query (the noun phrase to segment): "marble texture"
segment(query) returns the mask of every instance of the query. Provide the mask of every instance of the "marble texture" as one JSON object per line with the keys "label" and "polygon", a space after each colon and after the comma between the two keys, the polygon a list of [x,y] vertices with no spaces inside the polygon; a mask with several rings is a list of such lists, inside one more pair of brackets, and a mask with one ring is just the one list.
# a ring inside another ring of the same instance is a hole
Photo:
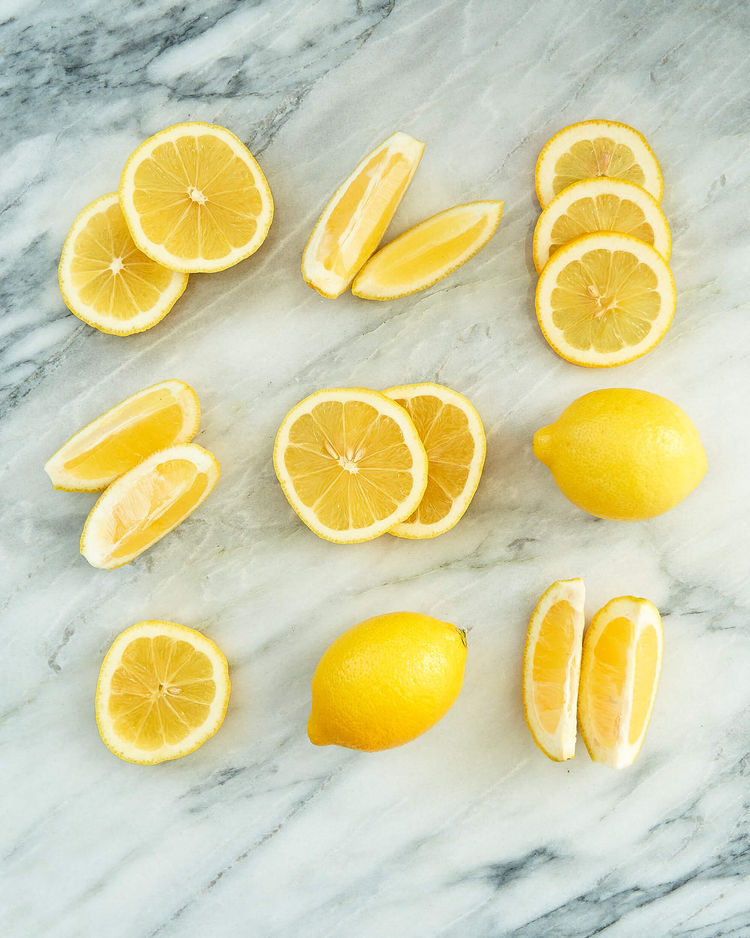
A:
{"label": "marble texture", "polygon": [[[748,629],[748,460],[750,180],[749,8],[743,1],[498,3],[491,0],[254,0],[243,2],[1,0],[3,158],[0,179],[0,493],[0,613],[2,617],[0,934],[5,938],[258,936],[447,938],[750,935],[750,633]],[[673,327],[658,349],[636,363],[606,372],[575,368],[548,349],[534,320],[530,237],[537,214],[532,177],[536,154],[562,125],[594,115],[631,122],[647,135],[663,167],[679,304]],[[154,330],[128,339],[100,335],[66,312],[54,275],[64,235],[79,209],[117,185],[122,162],[141,139],[168,124],[189,118],[223,123],[249,144],[269,179],[278,209],[268,240],[255,257],[220,275],[194,276],[175,310]],[[382,386],[420,380],[451,384],[474,400],[488,431],[487,467],[471,510],[454,531],[429,543],[390,539],[342,548],[319,540],[294,517],[274,479],[270,452],[276,428],[290,405],[319,386]],[[535,749],[521,717],[519,663],[529,612],[549,581],[576,575],[586,577],[589,613],[622,592],[648,596],[663,613],[666,638],[663,678],[647,742],[634,767],[617,773],[591,763],[580,742],[574,762],[552,765]],[[169,376],[193,384],[204,406],[198,442],[216,452],[224,472],[216,492],[190,520],[141,559],[118,571],[94,571],[78,554],[78,535],[94,497],[53,492],[41,466],[69,434],[128,393]],[[506,215],[490,245],[455,276],[412,298],[383,304],[320,298],[301,281],[298,262],[307,235],[328,195],[365,152],[397,128],[426,141],[425,157],[392,227],[394,233],[451,204],[477,198],[504,198]],[[312,669],[325,647],[344,628],[370,615],[399,608],[429,612],[469,629],[466,683],[456,706],[436,728],[405,748],[375,755],[312,747],[305,735]],[[531,452],[531,434],[582,392],[621,385],[651,389],[680,403],[699,425],[710,467],[700,488],[669,515],[636,525],[597,521],[568,504]],[[120,763],[100,743],[93,717],[93,690],[103,654],[117,632],[143,618],[166,618],[204,629],[228,654],[234,683],[228,716],[218,735],[192,756],[151,769]]]}

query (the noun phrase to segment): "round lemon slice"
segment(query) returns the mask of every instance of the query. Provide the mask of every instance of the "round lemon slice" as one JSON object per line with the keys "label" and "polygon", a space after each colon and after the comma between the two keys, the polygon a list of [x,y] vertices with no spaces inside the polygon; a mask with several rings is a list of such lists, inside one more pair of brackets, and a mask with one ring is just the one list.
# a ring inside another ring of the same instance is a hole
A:
{"label": "round lemon slice", "polygon": [[339,543],[353,543],[373,539],[405,520],[415,511],[425,491],[428,478],[427,455],[418,433],[407,412],[383,394],[362,388],[320,390],[297,404],[285,417],[277,434],[273,455],[275,471],[288,501],[304,523],[320,537]]}
{"label": "round lemon slice", "polygon": [[82,533],[80,547],[82,554],[92,566],[104,569],[114,569],[130,562],[179,525],[205,500],[217,483],[220,473],[219,465],[213,454],[192,442],[159,451],[121,476],[104,491],[90,512]]}
{"label": "round lemon slice", "polygon": [[583,180],[567,187],[549,203],[539,217],[533,236],[533,260],[539,274],[553,253],[565,244],[584,234],[600,231],[613,231],[628,234],[650,244],[668,261],[671,248],[671,235],[667,221],[657,201],[643,188],[627,181],[604,177]]}
{"label": "round lemon slice", "polygon": [[584,637],[578,705],[578,712],[581,735],[592,759],[613,768],[621,768],[632,764],[641,749],[652,713],[660,674],[663,650],[663,629],[658,609],[646,599],[625,596],[610,600],[594,617]]}
{"label": "round lemon slice", "polygon": [[583,579],[577,578],[554,582],[541,597],[530,619],[523,658],[522,690],[525,719],[532,736],[538,747],[552,760],[562,762],[575,756],[578,690],[584,627],[584,605],[585,591]]}
{"label": "round lemon slice", "polygon": [[568,243],[554,253],[540,275],[536,292],[536,313],[542,332],[553,349],[571,363],[591,367],[607,367],[627,363],[647,353],[661,340],[671,324],[676,304],[674,280],[667,264],[655,248],[629,235],[612,232],[599,232],[585,235]]}
{"label": "round lemon slice", "polygon": [[404,521],[392,528],[389,533],[403,538],[422,539],[435,537],[453,528],[469,507],[480,480],[486,453],[486,440],[481,418],[471,403],[456,391],[433,382],[393,387],[382,393],[394,400],[408,412],[424,445],[428,461],[428,480],[425,492],[416,510]]}
{"label": "round lemon slice", "polygon": [[658,201],[662,199],[664,185],[660,167],[653,152],[642,134],[624,123],[598,119],[576,123],[565,127],[549,140],[540,153],[535,170],[535,182],[538,199],[543,208],[566,187],[582,179],[604,176],[624,179],[643,187]]}
{"label": "round lemon slice", "polygon": [[116,192],[95,200],[77,216],[65,240],[58,269],[58,281],[65,304],[78,318],[102,332],[123,336],[145,331],[163,319],[186,288],[188,278],[186,274],[170,270],[145,255],[136,247],[122,213]]}
{"label": "round lemon slice", "polygon": [[114,755],[127,762],[150,765],[181,757],[194,751],[216,733],[225,718],[230,692],[230,683],[226,658],[212,641],[196,630],[170,622],[150,620],[139,623],[125,630],[114,640],[103,661],[98,679],[95,702],[96,721],[102,740]]}
{"label": "round lemon slice", "polygon": [[194,390],[182,380],[170,379],[140,390],[101,415],[71,437],[45,464],[45,469],[55,488],[60,490],[94,492],[105,488],[121,475],[154,453],[169,446],[189,442],[197,433],[200,417],[200,406]]}
{"label": "round lemon slice", "polygon": [[119,196],[122,209],[134,241],[141,251],[166,267],[183,272],[215,272],[232,266],[256,252],[265,239],[273,219],[273,201],[267,181],[255,158],[239,139],[225,128],[201,122],[187,122],[166,128],[143,142],[128,159],[121,177]]}

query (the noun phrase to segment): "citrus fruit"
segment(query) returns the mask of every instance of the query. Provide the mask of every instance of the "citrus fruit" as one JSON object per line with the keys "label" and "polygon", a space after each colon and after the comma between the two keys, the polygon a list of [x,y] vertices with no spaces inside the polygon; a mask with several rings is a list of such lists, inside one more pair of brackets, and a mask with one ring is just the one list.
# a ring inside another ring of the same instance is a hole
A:
{"label": "citrus fruit", "polygon": [[414,424],[426,451],[428,462],[428,480],[424,495],[416,509],[407,519],[390,529],[390,533],[400,537],[419,539],[434,537],[451,529],[465,513],[474,495],[482,473],[486,450],[486,440],[481,419],[472,404],[459,392],[435,383],[423,383],[394,387],[382,392],[406,409]]}
{"label": "citrus fruit", "polygon": [[213,272],[225,269],[252,255],[265,240],[273,217],[273,200],[265,176],[251,153],[235,135],[223,127],[200,122],[186,122],[169,127],[157,133],[138,146],[128,159],[121,176],[119,195],[122,210],[134,241],[140,250],[164,266],[183,272]]}
{"label": "citrus fruit", "polygon": [[553,761],[563,761],[575,756],[578,688],[584,625],[584,583],[581,578],[557,581],[550,586],[541,597],[530,619],[523,658],[522,690],[525,719],[534,740],[539,748]]}
{"label": "citrus fruit", "polygon": [[377,247],[401,200],[422,157],[425,144],[401,132],[396,132],[368,154],[338,188],[324,209],[311,234],[302,257],[302,276],[307,283],[325,297],[333,299],[346,290],[355,275]]}
{"label": "citrus fruit", "polygon": [[157,452],[128,471],[109,486],[94,505],[86,521],[81,538],[81,553],[93,567],[112,569],[128,563],[171,531],[193,512],[213,490],[221,472],[214,455],[192,442],[171,447]]}
{"label": "citrus fruit", "polygon": [[368,540],[388,531],[415,511],[425,491],[428,477],[427,458],[423,444],[407,412],[383,394],[362,388],[320,390],[298,403],[285,417],[278,431],[274,448],[274,467],[285,495],[298,516],[319,536],[338,543],[350,543]]}
{"label": "citrus fruit", "polygon": [[420,613],[402,612],[381,615],[364,621],[345,632],[331,644],[320,660],[312,679],[312,706],[307,735],[316,746],[335,745],[366,751],[377,751],[392,748],[413,740],[438,722],[455,702],[463,681],[466,653],[466,633],[452,625]]}
{"label": "citrus fruit", "polygon": [[641,748],[652,712],[661,668],[663,644],[662,622],[657,608],[646,599],[625,596],[613,599],[596,613],[584,637],[578,705],[579,724],[582,738],[592,759],[615,769],[631,765]]}
{"label": "citrus fruit", "polygon": [[694,424],[681,408],[659,395],[638,389],[616,388],[593,391],[580,397],[565,409],[555,422],[537,431],[533,441],[534,453],[550,470],[559,488],[568,499],[583,510],[605,519],[631,521],[654,517],[674,507],[698,485],[706,471],[706,455]]}
{"label": "citrus fruit", "polygon": [[604,176],[628,180],[644,188],[658,201],[662,199],[664,184],[659,164],[645,138],[630,126],[619,122],[598,119],[580,122],[565,127],[548,141],[538,157],[535,172],[535,182],[538,199],[543,208],[560,192],[568,186],[582,179]]}
{"label": "citrus fruit", "polygon": [[116,192],[93,201],[76,218],[64,242],[58,269],[58,281],[65,304],[78,318],[102,332],[119,335],[129,335],[147,330],[163,319],[184,291],[188,280],[187,275],[170,270],[148,257],[136,247],[122,213]]}
{"label": "citrus fruit", "polygon": [[631,235],[653,246],[665,260],[670,260],[671,236],[668,224],[659,204],[644,188],[623,180],[601,177],[582,180],[564,189],[547,206],[540,215],[533,235],[533,259],[539,274],[553,253],[562,246],[584,234],[600,231],[613,231]]}
{"label": "citrus fruit", "polygon": [[502,214],[503,202],[493,201],[481,201],[455,206],[431,217],[410,229],[383,247],[368,260],[356,276],[352,286],[353,294],[365,299],[386,300],[397,298],[422,290],[447,276],[475,255],[490,239],[496,230]]}
{"label": "citrus fruit", "polygon": [[150,620],[138,623],[117,636],[104,658],[97,683],[95,706],[97,725],[103,741],[113,754],[126,761],[141,764],[154,764],[183,756],[197,749],[219,729],[225,717],[230,691],[227,661],[217,646],[200,632],[176,623]]}
{"label": "citrus fruit", "polygon": [[676,296],[672,275],[663,257],[650,245],[629,235],[613,232],[598,232],[581,236],[559,248],[552,256],[542,271],[536,288],[536,313],[544,337],[557,353],[571,363],[591,367],[609,367],[630,362],[654,348],[667,332],[675,312]]}
{"label": "citrus fruit", "polygon": [[46,462],[45,469],[55,488],[67,491],[99,491],[144,459],[161,449],[190,441],[198,430],[200,415],[199,402],[194,390],[182,380],[170,379],[143,389],[117,404],[77,432]]}

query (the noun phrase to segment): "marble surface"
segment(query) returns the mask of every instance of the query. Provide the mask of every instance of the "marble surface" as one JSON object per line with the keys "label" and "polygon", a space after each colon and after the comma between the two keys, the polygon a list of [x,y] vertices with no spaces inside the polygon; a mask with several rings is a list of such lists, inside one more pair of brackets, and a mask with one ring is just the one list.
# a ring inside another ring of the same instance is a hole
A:
{"label": "marble surface", "polygon": [[[750,166],[747,3],[700,0],[688,3],[369,0],[168,2],[1,0],[0,112],[4,120],[0,244],[0,433],[2,670],[0,728],[2,755],[0,933],[7,938],[105,935],[109,938],[228,936],[491,938],[498,936],[750,936],[748,505]],[[562,125],[597,115],[633,123],[647,135],[663,167],[679,303],[673,327],[657,350],[635,363],[603,373],[568,365],[547,348],[534,319],[530,236],[537,214],[531,174],[539,148]],[[93,198],[116,188],[122,163],[138,141],[166,125],[189,118],[222,123],[248,143],[268,176],[278,209],[268,240],[255,257],[220,275],[194,276],[173,313],[149,333],[125,339],[98,334],[66,312],[54,272],[71,219]],[[486,470],[471,510],[454,531],[429,543],[381,539],[347,548],[324,543],[297,521],[274,479],[270,449],[279,420],[298,399],[321,386],[383,386],[421,380],[451,384],[474,400],[489,433]],[[528,616],[540,592],[555,578],[585,576],[589,613],[622,592],[648,596],[663,612],[666,640],[662,682],[646,745],[632,769],[615,772],[591,763],[580,742],[574,762],[554,765],[536,750],[521,718],[519,665]],[[53,492],[42,463],[70,433],[127,394],[169,376],[194,385],[204,406],[198,442],[216,452],[224,472],[216,492],[190,520],[141,559],[118,571],[95,571],[78,555],[78,536],[94,497]],[[494,241],[455,276],[410,299],[383,304],[319,298],[299,278],[299,260],[307,235],[328,195],[365,152],[397,128],[426,141],[426,154],[391,231],[396,232],[453,203],[480,198],[505,199],[505,215]],[[312,669],[328,643],[346,627],[372,614],[399,609],[426,611],[468,629],[466,684],[456,705],[438,727],[405,748],[373,755],[312,747],[305,735]],[[677,401],[696,421],[708,452],[709,473],[697,491],[669,515],[636,525],[597,521],[568,504],[531,452],[531,433],[586,390],[622,385],[650,389]],[[205,630],[228,654],[234,683],[228,716],[218,735],[192,756],[151,769],[120,763],[101,744],[93,718],[93,691],[103,654],[118,631],[143,618],[167,618]]]}

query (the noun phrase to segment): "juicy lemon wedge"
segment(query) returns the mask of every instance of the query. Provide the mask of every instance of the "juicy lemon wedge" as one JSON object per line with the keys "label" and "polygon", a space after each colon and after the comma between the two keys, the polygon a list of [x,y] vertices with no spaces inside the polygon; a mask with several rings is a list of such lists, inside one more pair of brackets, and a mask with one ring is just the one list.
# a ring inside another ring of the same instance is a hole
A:
{"label": "juicy lemon wedge", "polygon": [[181,757],[195,750],[216,733],[225,718],[230,691],[227,661],[221,651],[212,641],[196,630],[170,622],[143,621],[124,631],[114,640],[103,661],[97,685],[95,704],[97,725],[103,741],[113,754],[126,761],[139,764],[154,764]]}
{"label": "juicy lemon wedge", "polygon": [[192,442],[159,451],[121,476],[101,495],[88,516],[81,538],[81,553],[93,567],[112,569],[127,564],[175,528],[201,504],[214,488],[220,473],[219,465],[213,454]]}
{"label": "juicy lemon wedge", "polygon": [[523,658],[522,692],[525,719],[534,740],[539,748],[553,761],[563,761],[573,758],[575,754],[578,692],[584,625],[584,602],[585,592],[583,579],[577,578],[554,582],[541,597],[530,619]]}
{"label": "juicy lemon wedge", "polygon": [[558,249],[543,269],[536,289],[536,313],[542,332],[553,349],[570,363],[591,367],[607,367],[627,363],[645,354],[658,344],[669,328],[675,311],[676,295],[673,277],[665,260],[653,247],[629,235],[612,232],[598,232],[580,237]]}
{"label": "juicy lemon wedge", "polygon": [[486,451],[486,439],[481,419],[472,404],[460,393],[436,383],[423,383],[390,388],[382,393],[394,400],[408,412],[424,445],[428,461],[428,478],[426,490],[416,510],[404,521],[391,528],[390,533],[400,537],[418,539],[435,537],[451,529],[468,509],[481,477]]}
{"label": "juicy lemon wedge", "polygon": [[379,536],[403,521],[415,511],[425,491],[428,477],[427,455],[418,433],[407,411],[379,392],[359,388],[320,390],[297,404],[284,419],[277,434],[273,455],[275,471],[289,503],[304,523],[320,537],[339,543],[361,542]]}
{"label": "juicy lemon wedge", "polygon": [[172,379],[145,388],[122,401],[87,425],[67,441],[45,464],[45,469],[55,488],[67,491],[98,491],[105,488],[121,475],[157,451],[173,445],[189,442],[197,433],[200,417],[200,406],[194,390],[183,381]]}
{"label": "juicy lemon wedge", "polygon": [[147,330],[163,319],[186,288],[188,276],[168,269],[140,251],[134,242],[122,213],[116,192],[95,200],[77,216],[65,240],[58,269],[59,286],[66,305],[81,320],[103,332],[118,335],[129,335]]}
{"label": "juicy lemon wedge", "polygon": [[225,269],[252,255],[265,240],[273,218],[273,200],[265,176],[251,153],[235,135],[223,127],[200,122],[187,122],[166,128],[143,142],[128,159],[121,177],[119,196],[122,209],[133,239],[142,252],[166,267],[183,272],[213,272]]}
{"label": "juicy lemon wedge", "polygon": [[669,260],[671,245],[670,229],[659,204],[644,188],[623,180],[604,177],[577,182],[566,188],[550,202],[539,217],[533,236],[533,257],[537,273],[541,271],[553,253],[562,246],[584,234],[600,231],[613,231],[628,234],[652,245],[665,260]]}
{"label": "juicy lemon wedge", "polygon": [[659,611],[648,600],[627,596],[613,599],[597,612],[584,638],[578,707],[581,735],[592,759],[613,768],[621,768],[632,764],[642,746],[653,709],[661,667],[663,647],[663,631]]}
{"label": "juicy lemon wedge", "polygon": [[476,254],[490,239],[496,230],[502,214],[503,202],[487,200],[455,206],[424,221],[402,234],[374,254],[355,278],[352,288],[353,294],[365,299],[386,300],[401,297],[426,288],[450,274]]}
{"label": "juicy lemon wedge", "polygon": [[536,191],[542,209],[566,187],[582,179],[604,176],[628,180],[644,188],[658,201],[662,199],[664,184],[658,161],[643,135],[628,125],[619,122],[596,119],[573,124],[564,128],[548,141],[538,157],[535,172]]}
{"label": "juicy lemon wedge", "polygon": [[420,162],[424,149],[423,142],[398,131],[369,153],[338,188],[324,209],[311,234],[303,254],[301,270],[304,280],[326,298],[335,298],[347,289],[353,278],[377,247],[400,202]]}

